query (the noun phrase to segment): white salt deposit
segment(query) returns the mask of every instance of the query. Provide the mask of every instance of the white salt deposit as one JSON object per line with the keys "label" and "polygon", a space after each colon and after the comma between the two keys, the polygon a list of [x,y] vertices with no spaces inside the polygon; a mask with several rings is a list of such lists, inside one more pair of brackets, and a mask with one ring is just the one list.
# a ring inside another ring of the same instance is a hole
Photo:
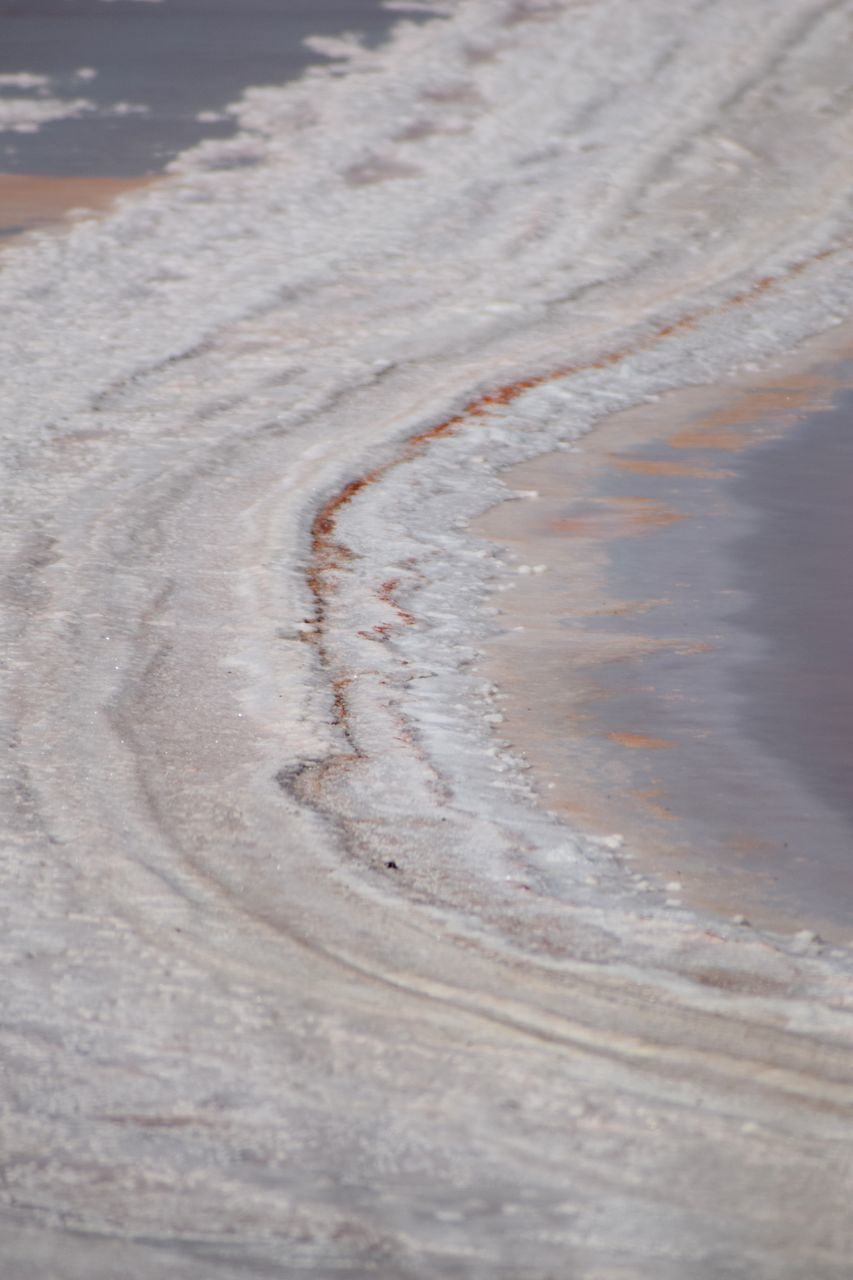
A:
{"label": "white salt deposit", "polygon": [[481,600],[516,567],[465,532],[470,519],[504,494],[500,469],[576,438],[604,414],[782,351],[851,309],[849,7],[806,0],[530,2],[464,0],[427,25],[402,24],[387,48],[335,47],[343,62],[284,88],[253,88],[236,107],[239,137],[198,147],[106,219],[31,238],[4,258],[0,280],[5,583],[9,765],[5,1024],[18,1054],[3,1203],[9,1256],[28,1264],[62,1228],[62,1277],[107,1277],[114,1231],[126,1240],[123,1276],[209,1276],[209,1258],[270,1267],[270,1274],[563,1274],[717,1280],[748,1261],[754,1275],[843,1277],[850,1258],[849,1169],[823,1159],[820,1145],[849,1140],[851,985],[844,956],[666,906],[667,879],[637,883],[620,835],[591,841],[536,805],[523,765],[500,739],[500,690],[484,689],[476,664],[493,622]]}
{"label": "white salt deposit", "polygon": [[0,97],[0,132],[25,133],[37,132],[43,125],[64,119],[75,118],[94,109],[94,103],[84,98],[62,98],[46,96],[39,96],[30,98]]}

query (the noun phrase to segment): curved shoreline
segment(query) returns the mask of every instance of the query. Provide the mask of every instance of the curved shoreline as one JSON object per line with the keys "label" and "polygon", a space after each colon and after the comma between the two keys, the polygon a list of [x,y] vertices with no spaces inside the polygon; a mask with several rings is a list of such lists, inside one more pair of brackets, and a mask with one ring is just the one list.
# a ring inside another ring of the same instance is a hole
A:
{"label": "curved shoreline", "polygon": [[447,22],[401,29],[386,48],[355,54],[347,72],[247,96],[240,139],[190,152],[167,180],[98,223],[20,247],[0,277],[0,301],[17,320],[0,338],[8,385],[4,622],[7,642],[3,945],[8,978],[0,1049],[10,1071],[0,1228],[8,1265],[60,1279],[199,1280],[247,1266],[275,1275],[546,1277],[715,1280],[740,1273],[845,1280],[851,1252],[849,1142],[853,1129],[852,968],[813,939],[781,939],[637,897],[618,838],[586,840],[540,808],[500,732],[494,689],[476,668],[494,624],[483,602],[511,576],[496,547],[472,539],[470,520],[507,493],[501,475],[511,463],[568,443],[613,411],[791,348],[853,308],[852,214],[842,199],[849,117],[828,103],[818,158],[764,108],[777,95],[805,118],[842,53],[837,8],[800,0],[780,15],[775,4],[585,6],[466,0]]}
{"label": "curved shoreline", "polygon": [[[578,368],[537,375],[508,384],[496,391],[475,396],[459,411],[433,426],[404,437],[395,451],[322,502],[311,524],[312,555],[305,578],[315,607],[301,626],[303,638],[315,644],[329,687],[333,717],[346,742],[342,753],[333,748],[327,758],[298,765],[298,793],[339,821],[349,810],[348,788],[359,787],[370,773],[387,772],[387,758],[394,742],[402,743],[430,774],[442,793],[439,809],[454,795],[482,795],[482,784],[450,783],[442,761],[440,738],[432,749],[424,746],[422,728],[399,692],[402,668],[397,664],[405,652],[404,666],[426,662],[424,654],[418,652],[417,629],[431,631],[431,620],[422,616],[418,601],[429,594],[429,539],[413,538],[419,554],[407,555],[404,568],[370,563],[371,552],[382,556],[395,537],[403,543],[412,531],[385,516],[381,488],[403,464],[421,463],[421,471],[430,474],[431,464],[425,446],[458,438],[465,428],[477,430],[477,449],[490,450],[489,429],[496,431],[499,451],[503,451],[500,469],[505,470],[512,460],[546,453],[561,436],[565,442],[565,424],[554,426],[552,410],[546,411],[544,422],[537,420],[537,409],[527,416],[524,439],[509,442],[505,437],[506,423],[516,400],[553,383],[568,383],[579,375],[609,370],[621,358],[652,350],[660,338],[670,338],[682,328],[693,330],[705,323],[718,323],[728,307],[724,305],[690,317],[683,325],[671,322],[621,355],[607,354]],[[580,830],[562,827],[591,884],[589,858],[598,864],[596,874],[608,888],[596,911],[617,911],[619,902],[632,902],[630,879],[620,874],[624,859],[619,853],[623,837],[585,839]],[[515,887],[529,891],[536,880],[542,892],[563,898],[566,886],[560,887],[561,868],[556,878],[532,852],[538,837],[522,835],[522,843],[533,839],[518,873],[504,875]],[[533,794],[518,773],[519,759],[498,740],[497,750],[489,745],[489,729],[478,745],[484,757],[497,756],[513,781],[498,784],[515,790],[523,807]],[[494,504],[501,490],[482,501],[475,492],[467,494],[450,524],[466,523],[470,515]],[[786,282],[761,279],[752,291],[740,292],[727,302],[739,306],[749,297],[759,297],[773,287],[791,283],[806,267],[799,263]],[[486,550],[475,552],[487,572],[487,580],[473,578],[484,597],[504,567]],[[371,684],[371,660],[365,658],[364,642],[383,644],[382,679]],[[486,636],[489,624],[468,605],[462,615],[472,635]],[[383,803],[377,791],[358,821],[382,824]],[[480,711],[487,725],[499,723],[503,718],[494,707],[490,689]],[[641,901],[646,915],[654,902],[656,911],[664,906],[663,876],[657,897],[649,899],[644,881]],[[358,837],[369,863],[379,867],[384,857],[381,842],[369,855],[370,840]],[[356,532],[355,553],[338,525],[348,517]],[[519,832],[526,831],[523,813],[508,818]],[[345,781],[340,789],[327,785],[341,767]],[[799,938],[776,941],[783,949],[802,946]],[[629,890],[627,900],[610,877],[614,873]],[[446,476],[440,460],[434,470],[440,488]],[[442,657],[440,649],[429,658],[430,666],[441,668]],[[449,548],[444,544],[439,568],[446,573]],[[474,682],[467,679],[467,703],[477,708],[477,700],[470,697]],[[680,914],[663,912],[668,927]],[[494,890],[496,875],[494,868],[485,876]],[[471,453],[471,446],[461,445],[460,461]],[[365,717],[366,734],[359,734],[359,716]],[[583,430],[592,429],[597,418],[593,412]],[[376,723],[384,718],[387,730],[377,733]],[[833,254],[820,253],[814,263],[822,263]],[[539,821],[548,832],[548,820],[540,812]],[[472,906],[462,889],[463,909]],[[401,870],[396,858],[388,857],[395,871]],[[379,602],[378,620],[368,625]],[[454,660],[444,655],[445,666],[454,667]],[[377,686],[392,687],[388,697]],[[356,772],[359,782],[353,783],[347,775]],[[578,893],[573,872],[568,881]],[[495,847],[496,865],[504,865]],[[548,946],[556,946],[556,938],[551,936]],[[371,751],[371,734],[378,745]],[[461,557],[471,555],[463,545]],[[416,635],[403,634],[413,627]],[[291,769],[283,778],[296,776]],[[629,915],[638,909],[633,902]]]}
{"label": "curved shoreline", "polygon": [[[720,304],[669,322],[624,351],[607,352],[587,363],[515,380],[473,397],[456,413],[433,426],[406,437],[395,455],[346,483],[320,506],[311,523],[311,562],[306,572],[306,583],[314,603],[313,617],[304,619],[304,636],[318,646],[324,667],[331,664],[323,636],[329,598],[336,588],[334,581],[327,583],[328,577],[344,572],[350,553],[346,545],[336,541],[337,518],[342,509],[367,488],[380,482],[393,469],[413,460],[434,440],[441,439],[490,416],[493,406],[509,407],[525,392],[567,380],[577,374],[614,367],[627,357],[636,355],[665,339],[729,308],[743,305],[781,284],[780,277],[768,276],[760,279],[745,290],[738,290]],[[853,246],[852,239],[849,244],[817,252],[809,261],[793,263],[784,279],[789,279]],[[395,603],[391,594],[397,583],[387,582],[373,589],[375,594],[388,603],[397,614],[399,624],[410,626],[416,621],[413,615]],[[338,676],[334,682],[336,719],[341,727],[345,727],[348,716],[345,693],[347,676]],[[390,624],[380,623],[371,628],[378,638],[384,638],[391,632]]]}
{"label": "curved shoreline", "polygon": [[[850,838],[840,819],[803,793],[796,777],[775,775],[765,758],[750,751],[727,698],[727,676],[756,649],[728,619],[741,597],[732,588],[735,560],[727,550],[734,536],[749,537],[751,508],[736,503],[732,490],[745,466],[762,467],[762,455],[797,433],[806,465],[812,416],[826,410],[845,387],[851,328],[846,324],[755,373],[680,392],[607,419],[572,452],[525,462],[505,477],[514,492],[535,488],[540,501],[501,503],[477,522],[476,532],[505,546],[514,561],[549,561],[547,577],[526,576],[507,605],[501,597],[501,634],[488,644],[487,675],[502,688],[503,734],[530,759],[542,804],[601,834],[617,826],[652,878],[681,900],[776,931],[811,930],[845,945],[850,933],[843,890],[827,891],[824,876],[843,877],[840,855]],[[808,873],[796,871],[798,812],[811,858]],[[777,504],[791,501],[799,470],[777,480]],[[526,644],[540,658],[536,670],[518,666]],[[794,614],[802,580],[793,577],[787,588]],[[774,657],[764,651],[761,661],[770,680]],[[732,772],[741,779],[734,795]],[[677,747],[673,758],[658,753]]]}

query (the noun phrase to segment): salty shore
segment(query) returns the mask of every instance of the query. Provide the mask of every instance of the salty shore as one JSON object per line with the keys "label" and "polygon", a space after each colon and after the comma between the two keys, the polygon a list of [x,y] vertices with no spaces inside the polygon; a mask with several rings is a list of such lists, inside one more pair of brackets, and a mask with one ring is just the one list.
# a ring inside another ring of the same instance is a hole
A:
{"label": "salty shore", "polygon": [[[120,194],[137,190],[155,180],[176,156],[202,140],[233,137],[236,123],[230,108],[248,86],[269,83],[279,85],[325,63],[355,38],[374,46],[386,36],[396,17],[377,0],[293,0],[274,6],[263,0],[217,3],[200,0],[122,0],[118,9],[97,0],[66,0],[60,14],[51,0],[30,0],[3,13],[3,42],[0,48],[0,234],[7,248],[11,236],[59,222],[66,214],[103,213]],[[410,18],[428,18],[414,6]]]}
{"label": "salty shore", "polygon": [[807,0],[627,5],[464,0],[427,25],[401,24],[386,47],[342,49],[339,65],[287,86],[250,89],[236,109],[238,136],[204,143],[103,219],[23,242],[2,260],[0,358],[4,372],[4,703],[3,1055],[7,1076],[0,1234],[10,1273],[62,1280],[199,1280],[239,1274],[619,1280],[846,1280],[852,1253],[853,956],[813,935],[756,928],[640,890],[620,829],[593,834],[543,805],[503,730],[500,690],[483,667],[500,621],[492,593],[521,576],[471,525],[507,494],[507,469],[572,444],[616,412],[768,362],[843,321],[853,309],[853,219],[849,197],[848,9]]}
{"label": "salty shore", "polygon": [[0,174],[0,246],[11,248],[11,238],[31,230],[56,224],[66,215],[75,210],[81,213],[107,212],[119,196],[136,191],[148,185],[149,179],[76,178],[55,178],[26,175]]}
{"label": "salty shore", "polygon": [[511,497],[477,520],[473,531],[502,545],[519,578],[497,588],[498,632],[480,669],[500,690],[500,734],[531,766],[541,803],[599,836],[618,829],[634,855],[637,881],[676,907],[683,901],[781,931],[811,930],[846,944],[852,932],[849,854],[847,653],[849,632],[843,594],[831,588],[846,575],[847,469],[853,333],[848,323],[751,373],[675,393],[607,419],[570,450],[540,457],[505,474]]}

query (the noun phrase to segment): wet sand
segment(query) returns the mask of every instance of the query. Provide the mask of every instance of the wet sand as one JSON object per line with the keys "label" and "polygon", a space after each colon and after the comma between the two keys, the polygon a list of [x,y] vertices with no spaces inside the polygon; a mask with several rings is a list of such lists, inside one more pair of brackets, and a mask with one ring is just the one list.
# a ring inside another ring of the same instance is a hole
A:
{"label": "wet sand", "polygon": [[600,833],[618,831],[644,868],[668,883],[671,902],[687,901],[783,930],[811,929],[846,942],[853,934],[853,698],[849,658],[853,633],[848,586],[852,512],[849,490],[853,444],[853,333],[848,329],[802,350],[764,372],[718,388],[683,391],[605,422],[575,448],[517,467],[508,476],[511,487],[541,495],[496,507],[479,522],[477,530],[506,544],[525,567],[547,564],[546,572],[520,574],[516,591],[499,597],[506,631],[492,644],[487,670],[506,693],[504,737],[531,760],[546,804]]}
{"label": "wet sand", "polygon": [[150,178],[56,177],[10,174],[0,174],[0,237],[13,237],[26,231],[50,225],[76,210],[90,212],[106,212],[120,195],[139,190],[150,184]]}

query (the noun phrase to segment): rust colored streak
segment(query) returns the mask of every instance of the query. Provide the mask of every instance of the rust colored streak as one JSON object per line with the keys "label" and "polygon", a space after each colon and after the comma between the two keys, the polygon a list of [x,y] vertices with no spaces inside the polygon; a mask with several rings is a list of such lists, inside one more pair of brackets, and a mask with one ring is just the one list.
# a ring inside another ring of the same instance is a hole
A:
{"label": "rust colored streak", "polygon": [[470,403],[467,409],[467,413],[476,415],[486,413],[492,406],[503,406],[509,404],[525,391],[532,389],[556,376],[561,376],[551,373],[543,375],[522,379],[506,385],[490,393],[485,394]]}
{"label": "rust colored streak", "polygon": [[212,1119],[195,1116],[162,1116],[138,1114],[112,1114],[101,1117],[110,1123],[141,1127],[171,1129],[198,1126],[210,1126],[215,1123]]}
{"label": "rust colored streak", "polygon": [[[766,438],[767,427],[788,425],[806,408],[813,409],[816,389],[824,387],[829,398],[834,385],[832,379],[805,375],[774,389],[750,392],[703,416],[700,421],[676,433],[667,442],[673,448],[717,449],[727,451],[741,451]],[[748,426],[749,432],[732,428]]]}
{"label": "rust colored streak", "polygon": [[437,425],[414,435],[407,440],[406,454],[397,461],[408,460],[416,454],[422,445],[429,443],[436,439],[454,434],[454,430],[458,425],[462,425],[464,421],[464,415],[456,415]]}
{"label": "rust colored streak", "polygon": [[607,737],[619,745],[636,749],[672,749],[676,744],[669,740],[657,738],[638,733],[613,731],[607,733]]}
{"label": "rust colored streak", "polygon": [[734,431],[729,429],[700,426],[677,433],[670,437],[667,443],[674,449],[704,449],[725,452],[739,452],[749,448],[754,442],[748,433]]}
{"label": "rust colored streak", "polygon": [[[383,583],[376,593],[379,599],[390,606],[394,610],[402,624],[409,626],[415,623],[415,616],[402,608],[394,599],[393,593],[399,584],[397,579],[391,579]],[[382,624],[382,630],[390,629],[388,624]],[[380,627],[374,627],[374,631],[379,631]]]}
{"label": "rust colored streak", "polygon": [[350,502],[353,497],[368,485],[375,483],[388,468],[377,468],[350,482],[324,504],[315,517],[314,524],[314,535],[324,539],[330,537],[334,530],[336,515],[341,508]]}
{"label": "rust colored streak", "polygon": [[348,710],[346,696],[346,690],[352,682],[352,678],[347,676],[343,676],[337,678],[332,681],[332,686],[336,716],[339,722],[346,721]]}
{"label": "rust colored streak", "polygon": [[[314,600],[315,645],[322,664],[328,669],[332,663],[325,642],[325,626],[328,601],[335,587],[329,573],[342,568],[341,562],[351,556],[349,550],[334,537],[339,513],[357,495],[380,480],[397,466],[412,460],[434,441],[454,434],[477,419],[488,415],[490,409],[509,405],[526,392],[548,383],[595,370],[601,370],[617,365],[626,357],[653,348],[662,340],[690,329],[709,316],[750,301],[781,282],[784,277],[764,276],[747,289],[731,295],[721,303],[700,308],[656,329],[629,346],[606,353],[594,360],[563,366],[499,386],[470,400],[460,412],[408,438],[396,457],[350,481],[320,507],[313,520],[311,535],[312,559],[305,578]],[[351,677],[342,677],[333,682],[336,717],[345,728],[348,715],[345,691]],[[846,245],[818,253],[788,268],[786,277],[798,275],[809,266],[827,259]],[[669,747],[672,743],[630,735],[609,735],[625,746]],[[718,432],[717,445],[710,443],[714,436],[707,433],[701,439],[702,447],[732,448],[741,447],[741,437],[734,433],[722,444],[725,437]],[[407,623],[414,622],[414,616],[397,609]],[[687,447],[687,440],[681,445],[671,442],[676,447]]]}

